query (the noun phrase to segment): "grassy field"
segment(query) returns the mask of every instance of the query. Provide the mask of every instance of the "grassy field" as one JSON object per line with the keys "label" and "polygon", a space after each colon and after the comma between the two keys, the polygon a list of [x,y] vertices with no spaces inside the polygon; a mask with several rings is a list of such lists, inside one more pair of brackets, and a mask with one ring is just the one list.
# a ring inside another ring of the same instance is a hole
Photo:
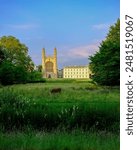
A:
{"label": "grassy field", "polygon": [[0,134],[0,149],[3,150],[12,150],[10,149],[17,150],[21,149],[26,150],[119,150],[119,146],[120,142],[119,136],[111,133],[94,133],[77,131],[70,133],[65,132],[61,132],[57,131],[58,132],[45,133],[47,132],[40,132],[24,133],[20,133]]}
{"label": "grassy field", "polygon": [[[87,150],[119,150],[119,126],[120,104],[119,100],[120,95],[118,86],[114,88],[103,87],[99,87],[91,83],[87,80],[47,80],[45,83],[14,85],[0,88],[0,149],[32,149],[37,150],[41,149],[46,150]],[[51,89],[52,90],[56,88],[61,88],[61,93],[51,93]]]}

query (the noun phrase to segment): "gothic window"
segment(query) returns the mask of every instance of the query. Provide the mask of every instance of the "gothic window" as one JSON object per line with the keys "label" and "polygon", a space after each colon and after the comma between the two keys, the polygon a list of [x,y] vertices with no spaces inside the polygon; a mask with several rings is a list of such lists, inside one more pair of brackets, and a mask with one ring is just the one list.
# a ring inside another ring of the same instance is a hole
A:
{"label": "gothic window", "polygon": [[46,71],[49,72],[53,72],[53,63],[49,61],[47,62],[46,63]]}

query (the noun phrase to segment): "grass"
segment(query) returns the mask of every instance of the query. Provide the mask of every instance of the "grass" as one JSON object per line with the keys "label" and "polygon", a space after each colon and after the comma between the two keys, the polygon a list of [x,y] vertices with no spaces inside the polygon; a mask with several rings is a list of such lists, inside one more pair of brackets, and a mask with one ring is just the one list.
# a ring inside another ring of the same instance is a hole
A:
{"label": "grass", "polygon": [[[59,79],[61,80],[49,80],[45,83],[30,84],[14,85],[0,88],[0,142],[0,149],[33,149],[62,150],[108,150],[115,150],[119,149],[119,117],[120,113],[119,106],[120,105],[119,98],[120,94],[118,88],[99,87],[90,83],[87,79],[87,81],[68,80],[68,81]],[[55,88],[60,88],[62,89],[61,93],[52,94],[50,91]],[[25,131],[29,128],[29,132]]]}
{"label": "grass", "polygon": [[[95,101],[105,101],[103,100],[110,101],[115,101],[119,102],[119,89],[114,89],[112,90],[108,89],[104,89],[91,84],[92,83],[88,83],[82,82],[84,83],[48,83],[28,84],[16,85],[10,86],[11,89],[15,91],[27,97],[35,99],[35,100],[47,102],[52,101],[60,102],[63,101],[65,102],[68,101],[72,102],[79,101],[85,102],[86,101],[90,102]],[[50,93],[50,90],[54,88],[61,88],[62,90],[61,94],[57,94],[55,95]],[[9,90],[9,87],[7,87],[6,90]]]}
{"label": "grass", "polygon": [[57,131],[58,132],[50,132],[52,133],[46,132],[40,132],[24,133],[20,133],[0,134],[0,149],[3,150],[20,150],[18,149],[25,150],[119,150],[119,145],[120,141],[119,140],[119,136],[114,134],[108,133],[107,134],[102,132],[103,133],[92,133],[79,131],[75,131],[70,133],[65,132],[61,132]]}

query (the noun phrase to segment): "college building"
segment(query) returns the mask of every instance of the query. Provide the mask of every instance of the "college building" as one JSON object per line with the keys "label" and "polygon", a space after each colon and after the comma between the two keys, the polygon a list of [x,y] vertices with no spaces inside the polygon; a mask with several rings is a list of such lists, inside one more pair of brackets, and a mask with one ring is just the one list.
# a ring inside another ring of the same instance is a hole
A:
{"label": "college building", "polygon": [[91,70],[90,72],[89,67],[88,65],[86,66],[68,66],[63,68],[63,78],[72,78],[77,79],[84,78],[82,79],[90,78],[91,74]]}
{"label": "college building", "polygon": [[47,56],[46,53],[45,49],[43,47],[42,52],[42,70],[43,78],[65,78],[82,79],[87,79],[91,77],[91,75],[92,75],[88,65],[86,66],[67,66],[60,70],[58,70],[57,61],[57,50],[58,49],[54,48],[54,52],[52,56]]}

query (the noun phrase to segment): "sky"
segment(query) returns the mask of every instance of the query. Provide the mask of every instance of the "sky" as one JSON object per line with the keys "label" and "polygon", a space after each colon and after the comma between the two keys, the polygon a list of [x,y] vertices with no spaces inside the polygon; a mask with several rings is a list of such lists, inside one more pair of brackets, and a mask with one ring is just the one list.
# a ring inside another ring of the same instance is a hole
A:
{"label": "sky", "polygon": [[90,62],[88,59],[90,55],[94,55],[99,48],[98,48],[102,40],[104,40],[109,30],[109,27],[115,23],[120,16],[120,0],[0,0],[0,37],[12,35],[18,39],[27,46],[29,50],[29,54],[36,66],[41,64],[41,58],[42,48],[44,47],[46,51],[46,56],[51,56],[55,47],[57,48],[57,61],[59,70],[65,66],[76,65],[86,65]]}

